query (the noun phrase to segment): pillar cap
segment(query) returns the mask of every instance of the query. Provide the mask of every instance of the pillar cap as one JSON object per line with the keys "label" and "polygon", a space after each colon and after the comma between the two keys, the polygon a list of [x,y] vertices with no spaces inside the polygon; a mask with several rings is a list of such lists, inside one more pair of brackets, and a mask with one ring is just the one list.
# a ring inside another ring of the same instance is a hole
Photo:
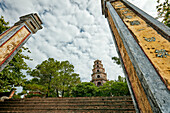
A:
{"label": "pillar cap", "polygon": [[28,14],[20,17],[20,20],[16,23],[14,24],[16,25],[20,25],[24,23],[25,23],[27,27],[31,30],[33,34],[37,32],[39,30],[43,28],[41,25],[42,24],[43,24],[37,13],[30,13],[32,14]]}

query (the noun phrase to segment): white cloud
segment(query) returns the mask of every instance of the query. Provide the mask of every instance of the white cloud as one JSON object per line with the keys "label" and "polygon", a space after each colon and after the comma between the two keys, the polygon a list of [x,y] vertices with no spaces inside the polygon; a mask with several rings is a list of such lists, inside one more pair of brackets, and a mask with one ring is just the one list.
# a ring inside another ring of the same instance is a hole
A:
{"label": "white cloud", "polygon": [[134,6],[136,6],[144,11],[150,15],[154,17],[157,17],[157,9],[156,11],[157,0],[141,0],[143,1],[135,0],[127,0],[131,3],[136,5]]}
{"label": "white cloud", "polygon": [[[25,1],[21,0],[1,0],[0,10],[0,14],[4,16],[6,20],[10,22],[10,25],[12,25],[17,21],[20,16],[30,13],[34,13],[34,12],[38,13],[40,17],[43,22],[43,29],[39,31],[29,39],[26,45],[32,52],[29,56],[35,60],[30,62],[26,62],[33,68],[38,64],[50,57],[54,58],[57,60],[69,60],[75,67],[75,71],[80,74],[81,79],[84,81],[90,81],[92,72],[93,65],[93,61],[97,59],[102,60],[105,69],[108,75],[108,79],[117,79],[118,74],[123,76],[123,72],[121,68],[112,62],[111,58],[118,55],[115,49],[114,44],[109,28],[106,18],[102,15],[101,10],[100,0],[53,0],[49,1],[45,0],[29,0]],[[141,1],[135,0],[128,0],[150,14],[155,16],[156,12],[154,7],[156,3],[154,1],[146,0]]]}

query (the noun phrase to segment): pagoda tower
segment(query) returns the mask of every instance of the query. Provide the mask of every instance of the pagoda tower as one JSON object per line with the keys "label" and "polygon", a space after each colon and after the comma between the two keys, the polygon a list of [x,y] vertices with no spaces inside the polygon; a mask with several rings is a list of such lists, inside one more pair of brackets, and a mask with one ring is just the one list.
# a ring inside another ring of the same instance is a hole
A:
{"label": "pagoda tower", "polygon": [[107,81],[108,81],[107,78],[107,74],[105,73],[105,69],[103,67],[103,63],[102,65],[101,60],[95,60],[94,63],[92,71],[94,73],[91,75],[92,77],[91,83],[92,81],[97,87],[98,85],[98,87],[102,85]]}

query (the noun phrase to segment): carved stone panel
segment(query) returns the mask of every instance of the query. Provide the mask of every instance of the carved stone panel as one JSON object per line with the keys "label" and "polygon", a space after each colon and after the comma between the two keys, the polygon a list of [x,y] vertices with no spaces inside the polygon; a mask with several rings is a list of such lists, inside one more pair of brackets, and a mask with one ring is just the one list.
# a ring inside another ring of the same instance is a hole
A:
{"label": "carved stone panel", "polygon": [[4,43],[0,46],[0,65],[2,65],[5,61],[16,49],[31,33],[24,25],[19,31],[18,31]]}

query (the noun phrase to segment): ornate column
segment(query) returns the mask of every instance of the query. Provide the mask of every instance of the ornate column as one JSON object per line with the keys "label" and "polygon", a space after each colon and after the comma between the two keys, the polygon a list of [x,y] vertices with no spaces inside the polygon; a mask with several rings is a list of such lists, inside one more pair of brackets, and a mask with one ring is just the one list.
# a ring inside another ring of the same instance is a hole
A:
{"label": "ornate column", "polygon": [[19,49],[23,46],[32,35],[32,34],[36,33],[39,29],[42,29],[42,25],[41,27],[42,22],[36,13],[31,13],[33,14],[30,14],[20,17],[20,21],[19,21],[13,26],[1,34],[0,35],[0,71],[4,70],[3,69],[8,63],[15,55]]}
{"label": "ornate column", "polygon": [[97,86],[99,87],[100,86],[104,84],[107,80],[107,74],[105,73],[105,69],[104,69],[102,64],[100,60],[96,60],[95,62],[94,60],[93,71],[92,69],[93,74],[91,75],[92,77],[91,83],[92,82]]}
{"label": "ornate column", "polygon": [[161,112],[165,113],[170,112],[170,52],[170,29],[166,26],[150,16],[141,10],[125,0],[101,0],[102,6],[102,13],[104,14],[108,21],[118,53],[121,60],[124,71],[134,104],[135,104],[136,112],[148,113],[152,112],[156,113]]}

